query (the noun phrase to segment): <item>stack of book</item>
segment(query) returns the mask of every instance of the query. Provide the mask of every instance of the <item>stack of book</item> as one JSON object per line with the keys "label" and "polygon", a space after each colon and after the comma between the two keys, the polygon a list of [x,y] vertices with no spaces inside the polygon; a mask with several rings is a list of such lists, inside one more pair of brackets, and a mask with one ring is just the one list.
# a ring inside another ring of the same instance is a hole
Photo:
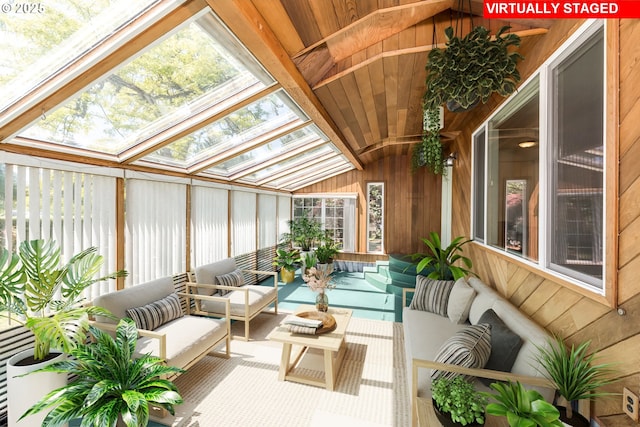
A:
{"label": "stack of book", "polygon": [[323,323],[322,320],[316,319],[305,318],[293,315],[289,315],[284,319],[283,324],[288,328],[290,332],[295,333],[308,334],[315,335],[318,328],[322,327]]}

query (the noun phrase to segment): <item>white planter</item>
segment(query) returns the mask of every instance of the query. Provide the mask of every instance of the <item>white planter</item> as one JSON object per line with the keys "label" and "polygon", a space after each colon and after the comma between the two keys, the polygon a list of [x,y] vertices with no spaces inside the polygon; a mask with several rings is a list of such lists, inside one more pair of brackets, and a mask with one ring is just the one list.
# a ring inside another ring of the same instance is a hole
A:
{"label": "white planter", "polygon": [[7,361],[7,385],[8,407],[8,427],[40,427],[48,411],[46,410],[28,417],[20,421],[17,420],[30,408],[52,390],[62,387],[67,384],[67,375],[63,373],[39,373],[18,377],[56,362],[66,359],[66,354],[61,354],[50,360],[27,366],[15,366],[21,360],[34,354],[34,349],[29,349],[15,355]]}
{"label": "white planter", "polygon": [[316,265],[316,268],[321,271],[326,271],[328,275],[329,274],[332,274],[334,270],[334,266],[333,262],[325,264],[320,264],[320,263]]}

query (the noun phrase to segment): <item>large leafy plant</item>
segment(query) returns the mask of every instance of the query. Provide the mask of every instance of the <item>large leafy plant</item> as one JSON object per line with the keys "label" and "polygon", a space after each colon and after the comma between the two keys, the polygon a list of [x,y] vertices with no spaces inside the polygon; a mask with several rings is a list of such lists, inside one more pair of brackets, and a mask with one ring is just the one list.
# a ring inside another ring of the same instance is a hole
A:
{"label": "large leafy plant", "polygon": [[[566,346],[563,339],[556,335],[549,343],[548,347],[538,346],[537,362],[545,369],[540,372],[555,384],[557,394],[569,402],[605,396],[611,396],[613,393],[595,391],[602,387],[615,381],[614,372],[611,364],[601,363],[596,363],[597,357],[595,353],[588,354],[588,348],[591,341],[584,342],[578,346],[571,345],[571,347]],[[567,418],[572,418],[572,408],[569,404],[566,409]]]}
{"label": "large leafy plant", "polygon": [[[426,276],[432,279],[439,280],[456,280],[469,274],[475,274],[470,270],[472,267],[472,260],[462,255],[461,254],[464,245],[470,242],[470,240],[466,240],[461,236],[457,237],[445,248],[443,248],[438,233],[432,231],[428,238],[421,239],[427,247],[429,251],[425,253],[417,253],[410,255],[415,263],[417,260],[416,272],[419,273],[426,269],[433,270]],[[455,265],[460,262],[464,265]]]}
{"label": "large leafy plant", "polygon": [[12,253],[5,248],[0,248],[0,312],[7,311],[9,317],[33,332],[35,339],[34,360],[44,360],[53,348],[68,353],[81,342],[86,339],[90,315],[112,316],[109,312],[101,307],[82,305],[84,290],[97,282],[127,275],[124,270],[96,278],[103,264],[103,257],[97,254],[97,248],[91,247],[71,257],[67,264],[61,264],[61,251],[56,241],[33,240],[20,243],[18,253]]}
{"label": "large leafy plant", "polygon": [[514,92],[521,77],[517,69],[517,62],[524,57],[512,48],[520,46],[520,37],[513,33],[505,33],[510,27],[502,27],[493,38],[487,28],[479,26],[472,29],[470,33],[463,37],[454,36],[454,31],[452,27],[445,29],[446,42],[444,49],[436,48],[429,52],[427,65],[426,90],[423,101],[426,110],[453,100],[461,109],[466,109],[481,101],[485,104],[495,91],[504,97]]}
{"label": "large leafy plant", "polygon": [[431,388],[432,395],[436,408],[442,413],[449,414],[451,420],[465,426],[473,423],[484,424],[485,418],[485,407],[487,403],[487,399],[486,395],[476,391],[473,385],[461,376],[457,376],[452,379],[443,378],[433,381]]}
{"label": "large leafy plant", "polygon": [[303,216],[288,221],[289,233],[284,233],[282,236],[282,241],[298,246],[305,252],[310,251],[316,241],[321,240],[324,236],[321,223],[316,219]]}
{"label": "large leafy plant", "polygon": [[510,382],[506,383],[493,383],[489,386],[497,393],[487,393],[487,396],[496,400],[496,402],[489,403],[486,407],[487,414],[506,417],[510,427],[562,427],[563,423],[559,419],[560,415],[558,409],[551,404],[545,401],[541,394],[534,390],[528,390],[524,388],[520,382]]}
{"label": "large leafy plant", "polygon": [[276,253],[277,255],[274,259],[272,264],[286,270],[291,271],[295,271],[297,267],[302,260],[299,251],[296,249],[286,250],[288,249],[277,249]]}
{"label": "large leafy plant", "polygon": [[149,403],[164,408],[173,415],[175,411],[173,405],[182,403],[183,400],[173,382],[162,378],[182,372],[179,368],[166,366],[162,359],[149,355],[134,358],[138,332],[132,319],[126,318],[120,320],[117,326],[115,339],[110,335],[91,325],[90,332],[95,338],[95,342],[77,346],[71,352],[72,357],[67,360],[55,363],[34,372],[55,372],[75,375],[75,380],[64,386],[49,393],[25,413],[24,417],[52,407],[43,422],[42,427],[57,427],[77,418],[82,418],[81,427],[103,426],[115,427],[119,417],[129,427],[142,427],[148,425],[149,415]]}

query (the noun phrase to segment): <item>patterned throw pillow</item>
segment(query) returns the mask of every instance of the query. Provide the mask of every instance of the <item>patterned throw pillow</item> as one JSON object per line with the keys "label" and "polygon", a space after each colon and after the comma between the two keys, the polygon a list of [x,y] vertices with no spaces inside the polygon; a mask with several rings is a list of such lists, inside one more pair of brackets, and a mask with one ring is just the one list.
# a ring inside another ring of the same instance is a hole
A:
{"label": "patterned throw pillow", "polygon": [[[488,360],[491,353],[491,329],[489,324],[478,324],[476,325],[471,325],[461,330],[447,340],[440,349],[435,359],[436,362],[451,364],[464,367],[475,368],[484,368]],[[441,378],[449,379],[462,374],[438,370],[433,370],[431,374],[432,381]],[[471,376],[464,376],[469,382],[475,378]]]}
{"label": "patterned throw pillow", "polygon": [[178,318],[184,316],[178,295],[173,293],[164,298],[143,306],[132,308],[126,310],[127,316],[134,320],[137,328],[148,330],[154,330],[158,327],[170,321]]}
{"label": "patterned throw pillow", "polygon": [[409,308],[416,310],[427,311],[443,316],[447,316],[447,308],[450,294],[455,282],[454,281],[436,280],[430,279],[424,276],[418,275],[416,278],[416,286],[414,295]]}
{"label": "patterned throw pillow", "polygon": [[[217,280],[219,285],[239,287],[244,285],[244,278],[242,274],[239,270],[234,270],[233,272],[223,275],[218,275]],[[219,289],[218,292],[220,296],[225,295],[231,291],[224,289]]]}

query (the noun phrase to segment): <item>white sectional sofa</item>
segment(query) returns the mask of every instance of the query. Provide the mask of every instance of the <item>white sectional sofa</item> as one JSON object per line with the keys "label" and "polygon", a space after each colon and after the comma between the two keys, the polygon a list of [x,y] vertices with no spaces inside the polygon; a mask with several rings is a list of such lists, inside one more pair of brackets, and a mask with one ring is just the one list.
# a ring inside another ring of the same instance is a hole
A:
{"label": "white sectional sofa", "polygon": [[[187,273],[178,276],[166,277],[100,296],[94,299],[93,304],[107,309],[118,318],[131,317],[136,321],[139,333],[136,351],[139,355],[149,353],[166,361],[167,365],[187,369],[207,354],[220,355],[228,358],[230,354],[230,309],[228,301],[219,297],[192,295],[175,290],[178,282],[183,288],[188,279]],[[225,319],[214,319],[189,314],[193,299],[204,299],[221,303],[226,314]],[[106,318],[98,318],[94,324],[104,330],[114,331],[117,321]],[[226,344],[225,353],[213,352],[221,344]],[[175,299],[181,300],[179,306],[175,306]],[[153,328],[150,323],[160,324]],[[169,303],[157,303],[161,301],[172,301]],[[150,326],[139,324],[140,320]],[[144,313],[138,317],[135,313]]]}
{"label": "white sectional sofa", "polygon": [[[417,424],[416,404],[419,398],[427,399],[430,403],[432,373],[436,370],[459,373],[483,379],[484,383],[476,379],[477,389],[490,390],[487,386],[492,380],[519,380],[530,388],[535,388],[550,402],[553,398],[554,391],[548,381],[541,374],[535,361],[537,350],[536,346],[547,346],[550,334],[494,290],[475,277],[467,279],[459,279],[445,299],[440,293],[425,297],[421,295],[420,284],[414,289],[405,289],[403,297],[403,322],[406,357],[411,394],[413,425]],[[462,367],[455,361],[447,360],[447,351],[443,348],[451,345],[454,336],[459,337],[461,331],[482,321],[483,324],[497,322],[491,326],[491,356],[485,368],[469,367]],[[427,305],[433,305],[436,298],[440,298],[440,310],[427,311],[421,305],[428,299]],[[414,292],[414,302],[407,308],[407,294]],[[491,308],[499,320],[491,313],[484,314]],[[514,361],[512,367],[504,366],[510,362]],[[445,304],[447,313],[443,316]],[[518,349],[517,340],[521,344]],[[505,324],[500,325],[500,320]]]}

